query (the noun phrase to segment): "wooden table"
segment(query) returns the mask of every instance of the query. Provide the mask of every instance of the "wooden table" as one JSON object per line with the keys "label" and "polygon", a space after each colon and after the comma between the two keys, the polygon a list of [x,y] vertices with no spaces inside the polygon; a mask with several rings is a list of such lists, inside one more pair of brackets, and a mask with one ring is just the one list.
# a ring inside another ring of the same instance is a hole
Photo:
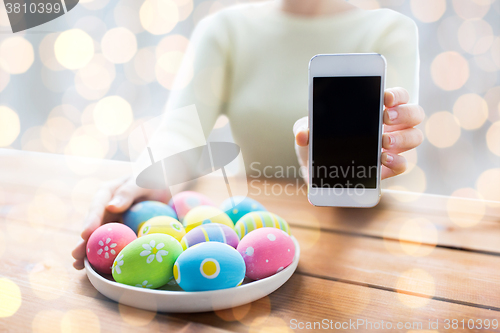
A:
{"label": "wooden table", "polygon": [[[131,164],[114,161],[100,161],[10,150],[0,150],[0,287],[7,280],[17,285],[9,302],[0,294],[0,314],[16,311],[11,316],[0,318],[0,332],[165,332],[172,330],[196,331],[285,332],[322,321],[342,331],[356,331],[348,322],[360,324],[357,331],[386,331],[389,322],[394,332],[420,328],[429,329],[429,322],[439,325],[438,332],[481,331],[500,331],[491,328],[494,320],[500,321],[500,205],[496,203],[399,192],[386,192],[381,203],[374,209],[316,208],[310,205],[299,185],[289,185],[288,192],[297,191],[295,195],[280,194],[276,190],[286,182],[253,180],[249,195],[288,221],[301,246],[301,258],[297,271],[288,282],[271,295],[251,304],[228,310],[196,314],[168,314],[149,312],[117,304],[98,293],[89,282],[84,271],[77,271],[72,268],[71,250],[78,241],[83,219],[93,194],[103,181],[130,174]],[[210,180],[198,184],[197,190],[207,193],[211,187]],[[276,183],[275,195],[264,195],[262,191]],[[480,321],[490,320],[490,329],[477,329]],[[15,303],[17,290],[21,291],[21,306],[16,310]],[[209,193],[217,200],[221,199],[222,193]]]}

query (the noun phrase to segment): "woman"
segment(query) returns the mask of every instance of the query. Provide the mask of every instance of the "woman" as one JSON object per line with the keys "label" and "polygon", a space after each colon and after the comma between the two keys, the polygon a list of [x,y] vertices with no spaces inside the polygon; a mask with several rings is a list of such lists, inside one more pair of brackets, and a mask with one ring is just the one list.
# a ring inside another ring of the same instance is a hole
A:
{"label": "woman", "polygon": [[[418,99],[418,78],[419,62],[417,29],[412,20],[396,12],[386,9],[364,11],[343,0],[277,0],[267,2],[239,5],[221,11],[201,21],[193,33],[190,47],[177,76],[176,87],[170,96],[160,133],[175,133],[177,142],[190,140],[189,134],[197,124],[176,121],[175,114],[168,111],[192,104],[196,105],[204,132],[208,134],[220,114],[226,114],[230,121],[235,141],[241,148],[248,170],[257,171],[259,167],[285,167],[298,164],[307,165],[308,134],[306,114],[308,93],[307,66],[309,59],[317,53],[359,53],[376,52],[385,56],[388,64],[387,86],[392,88],[386,90],[384,98],[385,103],[382,165],[382,178],[387,178],[404,172],[406,168],[405,158],[397,154],[419,146],[423,137],[421,131],[414,128],[424,117],[423,111],[416,103]],[[130,178],[109,183],[97,193],[88,215],[82,241],[73,252],[75,269],[82,269],[86,242],[91,233],[102,223],[118,220],[120,215],[135,201],[146,200],[168,201],[167,192],[140,188],[135,185],[135,180]],[[292,128],[295,136],[295,150],[290,136]]]}

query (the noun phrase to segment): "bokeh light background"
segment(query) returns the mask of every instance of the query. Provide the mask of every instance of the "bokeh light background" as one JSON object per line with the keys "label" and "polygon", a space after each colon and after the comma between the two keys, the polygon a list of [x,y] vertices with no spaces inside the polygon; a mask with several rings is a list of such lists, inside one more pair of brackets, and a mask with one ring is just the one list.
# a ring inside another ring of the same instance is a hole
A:
{"label": "bokeh light background", "polygon": [[[230,0],[203,1],[193,0],[81,0],[77,7],[58,19],[22,33],[12,34],[4,6],[0,7],[0,146],[14,149],[107,159],[128,160],[129,149],[127,141],[128,134],[141,123],[161,114],[171,91],[173,81],[188,44],[191,31],[200,19],[225,7],[244,1]],[[426,140],[418,149],[406,153],[409,163],[407,174],[385,182],[386,188],[496,200],[500,199],[500,0],[349,0],[365,9],[390,8],[413,18],[418,26],[420,34],[421,75],[420,102],[426,111],[426,118],[421,126]],[[223,126],[228,120],[221,119],[217,126]],[[130,147],[137,150],[143,147]]]}

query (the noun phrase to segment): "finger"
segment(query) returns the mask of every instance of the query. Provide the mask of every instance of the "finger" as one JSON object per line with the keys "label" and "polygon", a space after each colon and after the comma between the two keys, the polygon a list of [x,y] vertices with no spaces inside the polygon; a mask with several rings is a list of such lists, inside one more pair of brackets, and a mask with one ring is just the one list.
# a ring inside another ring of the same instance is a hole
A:
{"label": "finger", "polygon": [[382,152],[381,161],[383,165],[381,173],[382,173],[381,177],[384,179],[398,175],[402,173],[406,170],[407,166],[406,158],[399,155],[386,152]]}
{"label": "finger", "polygon": [[77,260],[82,259],[85,257],[86,253],[86,241],[82,240],[81,240],[72,252],[72,254],[73,258]]}
{"label": "finger", "polygon": [[384,105],[389,108],[402,104],[404,104],[408,103],[410,98],[409,94],[406,90],[406,89],[399,87],[395,88],[390,88],[385,90],[384,95]]}
{"label": "finger", "polygon": [[414,148],[421,144],[423,140],[423,134],[421,130],[416,128],[411,128],[404,130],[386,133],[383,134],[382,141],[382,147],[387,150],[393,153],[398,153],[406,151]]}
{"label": "finger", "polygon": [[106,206],[106,209],[113,213],[122,213],[126,210],[131,206],[135,199],[139,197],[141,192],[141,188],[140,188],[131,181],[127,181],[127,182],[118,188],[113,195],[112,199],[108,203]]}
{"label": "finger", "polygon": [[385,109],[384,114],[384,124],[389,125],[392,131],[400,129],[409,128],[413,127],[421,123],[424,118],[424,113],[423,108],[418,105],[405,104]]}
{"label": "finger", "polygon": [[299,131],[297,134],[295,138],[298,146],[305,147],[309,144],[309,131],[306,129],[307,130]]}
{"label": "finger", "polygon": [[81,258],[80,260],[76,260],[73,264],[73,267],[78,270],[80,270],[84,268],[84,262]]}
{"label": "finger", "polygon": [[307,146],[308,144],[309,138],[308,121],[308,117],[303,117],[296,121],[293,127],[293,131],[296,141],[297,145],[302,146]]}

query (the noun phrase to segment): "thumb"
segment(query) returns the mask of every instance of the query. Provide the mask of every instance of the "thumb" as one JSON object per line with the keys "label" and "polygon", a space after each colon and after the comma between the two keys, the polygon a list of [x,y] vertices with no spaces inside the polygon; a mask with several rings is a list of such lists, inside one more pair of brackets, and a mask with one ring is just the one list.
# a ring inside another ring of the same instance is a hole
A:
{"label": "thumb", "polygon": [[107,205],[106,209],[113,213],[121,213],[128,209],[139,195],[141,189],[136,185],[129,181],[118,188],[115,192],[112,198]]}
{"label": "thumb", "polygon": [[[295,122],[293,127],[293,131],[295,136],[295,144],[294,144],[297,157],[302,170],[301,171],[303,175],[307,175],[308,155],[308,137],[309,133],[308,128],[308,117],[303,117]],[[307,177],[303,178],[307,181]]]}

